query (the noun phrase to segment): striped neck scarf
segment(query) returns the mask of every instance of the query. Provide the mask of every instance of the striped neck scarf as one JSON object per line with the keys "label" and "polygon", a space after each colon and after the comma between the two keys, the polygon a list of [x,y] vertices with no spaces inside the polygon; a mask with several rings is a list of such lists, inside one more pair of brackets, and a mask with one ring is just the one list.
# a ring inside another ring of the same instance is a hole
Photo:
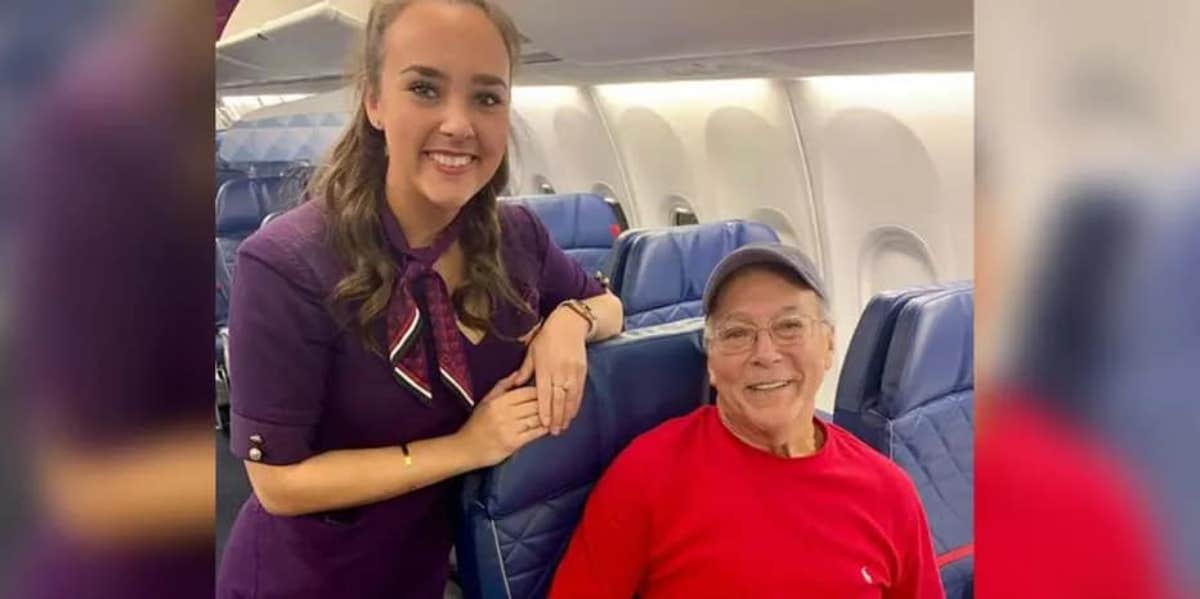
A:
{"label": "striped neck scarf", "polygon": [[[464,347],[457,328],[455,310],[445,281],[433,268],[434,264],[458,237],[462,225],[458,216],[437,235],[429,246],[422,248],[410,248],[392,212],[384,205],[380,215],[386,238],[397,261],[397,272],[387,310],[388,357],[396,380],[426,405],[431,405],[433,397],[433,376],[439,376],[451,392],[464,402],[469,410],[474,406],[469,370]],[[431,333],[433,342],[430,346],[424,340],[426,332]],[[426,347],[433,348],[432,368]]]}

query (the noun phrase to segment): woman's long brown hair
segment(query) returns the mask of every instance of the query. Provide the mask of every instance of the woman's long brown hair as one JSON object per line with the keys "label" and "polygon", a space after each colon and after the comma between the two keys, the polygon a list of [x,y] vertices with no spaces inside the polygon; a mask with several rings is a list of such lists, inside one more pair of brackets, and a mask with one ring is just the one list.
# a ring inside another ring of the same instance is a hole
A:
{"label": "woman's long brown hair", "polygon": [[[308,197],[324,201],[329,232],[335,250],[347,268],[347,273],[336,285],[329,300],[337,315],[359,336],[368,349],[378,352],[382,344],[371,335],[372,325],[386,313],[397,268],[387,249],[378,212],[385,201],[386,158],[384,134],[372,126],[363,104],[364,95],[379,93],[384,32],[413,0],[380,0],[373,4],[366,27],[361,67],[357,75],[356,111],[350,125],[333,148],[325,166],[320,169],[310,185]],[[451,296],[459,319],[470,328],[497,333],[492,318],[501,302],[513,305],[520,312],[531,313],[531,308],[511,285],[499,252],[501,231],[497,209],[497,198],[509,181],[508,155],[504,156],[493,178],[462,207],[459,243],[464,253],[465,275],[463,283]],[[512,65],[519,59],[520,36],[510,18],[486,0],[438,0],[473,6],[484,12],[501,33]]]}

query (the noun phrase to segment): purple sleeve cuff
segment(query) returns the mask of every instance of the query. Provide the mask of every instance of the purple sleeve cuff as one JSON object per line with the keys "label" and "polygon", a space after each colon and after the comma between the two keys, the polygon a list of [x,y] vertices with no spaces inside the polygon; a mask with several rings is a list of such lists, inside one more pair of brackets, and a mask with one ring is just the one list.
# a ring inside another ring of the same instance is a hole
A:
{"label": "purple sleeve cuff", "polygon": [[583,288],[577,299],[586,299],[600,295],[605,292],[605,287],[595,275],[587,275]]}
{"label": "purple sleeve cuff", "polygon": [[312,446],[314,426],[272,423],[251,418],[231,411],[231,433],[230,448],[233,454],[244,460],[274,465],[286,465],[300,462],[316,453]]}

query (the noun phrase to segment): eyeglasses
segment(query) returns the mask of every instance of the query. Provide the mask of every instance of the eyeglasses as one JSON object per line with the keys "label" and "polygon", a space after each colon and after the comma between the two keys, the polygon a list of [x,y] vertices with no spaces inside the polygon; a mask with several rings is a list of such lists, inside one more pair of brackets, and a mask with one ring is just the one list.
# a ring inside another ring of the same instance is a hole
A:
{"label": "eyeglasses", "polygon": [[785,315],[772,320],[767,327],[756,327],[748,323],[738,322],[724,324],[716,326],[707,337],[709,345],[720,353],[729,355],[744,353],[756,345],[760,331],[767,330],[776,347],[788,347],[802,343],[809,337],[818,324],[825,321],[810,316],[796,315]]}

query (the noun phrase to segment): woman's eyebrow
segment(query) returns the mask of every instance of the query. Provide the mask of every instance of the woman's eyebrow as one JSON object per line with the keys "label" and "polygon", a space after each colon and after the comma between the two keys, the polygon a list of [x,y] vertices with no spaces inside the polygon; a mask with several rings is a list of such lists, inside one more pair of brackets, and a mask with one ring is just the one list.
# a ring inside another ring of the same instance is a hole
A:
{"label": "woman's eyebrow", "polygon": [[447,78],[446,74],[436,68],[424,65],[416,64],[407,67],[400,72],[401,75],[410,72],[414,72],[422,76],[437,79],[445,79]]}
{"label": "woman's eyebrow", "polygon": [[[449,78],[446,74],[436,68],[425,65],[415,64],[407,67],[399,73],[402,74],[413,72],[425,77],[443,80]],[[508,89],[508,84],[503,78],[490,74],[476,74],[471,79],[472,83],[477,85],[492,86],[499,86]]]}
{"label": "woman's eyebrow", "polygon": [[491,86],[500,86],[507,89],[508,85],[505,80],[497,76],[489,74],[477,74],[472,77],[472,82],[478,85]]}

